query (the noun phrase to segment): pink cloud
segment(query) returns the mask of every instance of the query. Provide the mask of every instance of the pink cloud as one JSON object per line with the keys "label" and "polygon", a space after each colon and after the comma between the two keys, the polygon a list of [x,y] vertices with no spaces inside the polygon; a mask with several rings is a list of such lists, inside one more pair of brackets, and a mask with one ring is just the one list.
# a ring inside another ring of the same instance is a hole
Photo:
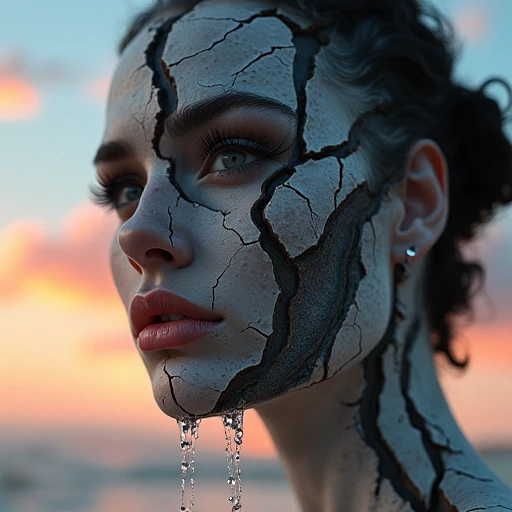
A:
{"label": "pink cloud", "polygon": [[37,292],[47,294],[50,299],[52,295],[68,295],[80,300],[111,300],[117,297],[110,275],[108,259],[108,248],[117,223],[114,215],[109,215],[92,204],[84,204],[75,209],[64,221],[61,231],[57,235],[52,235],[45,231],[44,227],[34,221],[18,221],[9,225],[0,232],[0,300],[11,300],[29,297]]}
{"label": "pink cloud", "polygon": [[12,74],[0,74],[0,120],[15,120],[28,119],[34,117],[39,111],[41,107],[41,101],[39,93],[35,86],[23,77]]}
{"label": "pink cloud", "polygon": [[454,22],[458,33],[464,41],[475,43],[480,43],[484,40],[491,30],[490,15],[489,11],[481,5],[471,4],[462,7],[454,16]]}
{"label": "pink cloud", "polygon": [[110,56],[104,58],[96,71],[80,68],[76,64],[59,58],[45,61],[36,61],[19,49],[0,50],[0,77],[16,77],[25,83],[32,84],[33,88],[64,86],[72,86],[81,95],[94,102],[105,103],[107,96],[116,60]]}
{"label": "pink cloud", "polygon": [[70,83],[79,83],[82,79],[84,72],[74,65],[61,59],[57,59],[41,61],[35,61],[27,56],[26,53],[18,49],[14,48],[12,49],[4,50],[0,52],[0,75],[13,75],[18,76],[30,81],[39,86],[67,84]]}

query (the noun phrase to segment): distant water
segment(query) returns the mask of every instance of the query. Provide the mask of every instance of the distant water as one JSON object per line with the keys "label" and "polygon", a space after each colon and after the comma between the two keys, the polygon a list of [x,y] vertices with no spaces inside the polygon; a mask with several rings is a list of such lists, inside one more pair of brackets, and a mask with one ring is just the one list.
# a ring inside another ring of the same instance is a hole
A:
{"label": "distant water", "polygon": [[[53,490],[25,491],[11,494],[4,505],[0,505],[0,512],[180,512],[180,485],[169,485],[162,482],[142,481],[111,482],[107,481],[86,493],[79,490],[80,482],[76,481],[74,487],[66,489],[62,487]],[[242,501],[244,512],[280,511],[301,512],[289,488],[281,484],[261,484],[257,482],[245,482]],[[195,512],[229,512],[232,508],[227,499],[229,492],[229,487],[223,488],[222,484],[210,481],[197,483]]]}
{"label": "distant water", "polygon": [[[52,438],[40,439],[10,439],[0,436],[0,512],[178,512],[180,507],[180,478],[178,453],[171,457],[163,451],[161,439],[138,439],[134,436],[119,434],[101,437],[91,433],[86,439],[75,432],[66,437],[61,434]],[[243,512],[259,512],[269,510],[296,512],[300,509],[279,465],[273,460],[245,459],[243,463]],[[228,501],[229,487],[226,483],[227,473],[221,456],[204,453],[196,464],[196,512],[227,512],[231,509]],[[482,452],[487,462],[506,484],[512,487],[512,449]]]}

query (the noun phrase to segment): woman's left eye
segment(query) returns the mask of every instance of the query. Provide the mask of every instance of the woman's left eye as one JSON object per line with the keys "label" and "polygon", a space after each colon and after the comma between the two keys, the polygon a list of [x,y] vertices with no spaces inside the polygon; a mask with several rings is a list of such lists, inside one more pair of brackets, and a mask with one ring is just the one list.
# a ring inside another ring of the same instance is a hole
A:
{"label": "woman's left eye", "polygon": [[220,173],[229,174],[233,173],[235,170],[239,172],[243,170],[239,168],[243,166],[247,167],[259,160],[256,156],[252,155],[246,151],[234,148],[220,152],[214,159],[210,168],[210,172]]}

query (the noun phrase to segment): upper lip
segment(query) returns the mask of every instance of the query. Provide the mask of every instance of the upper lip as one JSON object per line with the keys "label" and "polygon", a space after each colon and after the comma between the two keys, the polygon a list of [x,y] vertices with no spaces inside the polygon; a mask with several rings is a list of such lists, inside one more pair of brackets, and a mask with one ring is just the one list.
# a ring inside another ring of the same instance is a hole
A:
{"label": "upper lip", "polygon": [[145,295],[136,294],[130,305],[129,312],[135,335],[138,336],[143,329],[150,325],[160,321],[160,315],[180,314],[186,317],[199,320],[220,321],[222,317],[210,310],[202,308],[196,304],[191,302],[184,298],[170,292],[162,290],[155,290]]}

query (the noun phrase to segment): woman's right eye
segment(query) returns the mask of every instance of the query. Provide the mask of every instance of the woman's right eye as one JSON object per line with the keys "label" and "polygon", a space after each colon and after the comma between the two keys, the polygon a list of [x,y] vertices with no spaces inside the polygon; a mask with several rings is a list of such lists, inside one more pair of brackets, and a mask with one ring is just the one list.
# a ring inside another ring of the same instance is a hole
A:
{"label": "woman's right eye", "polygon": [[99,177],[98,183],[92,186],[90,190],[91,200],[97,204],[108,209],[115,209],[120,215],[122,210],[130,206],[136,205],[142,194],[144,188],[136,178],[127,176],[124,176],[116,179],[107,181]]}
{"label": "woman's right eye", "polygon": [[143,191],[143,187],[139,185],[130,185],[122,187],[116,195],[117,196],[114,204],[114,208],[119,209],[130,204],[131,203],[139,200]]}

